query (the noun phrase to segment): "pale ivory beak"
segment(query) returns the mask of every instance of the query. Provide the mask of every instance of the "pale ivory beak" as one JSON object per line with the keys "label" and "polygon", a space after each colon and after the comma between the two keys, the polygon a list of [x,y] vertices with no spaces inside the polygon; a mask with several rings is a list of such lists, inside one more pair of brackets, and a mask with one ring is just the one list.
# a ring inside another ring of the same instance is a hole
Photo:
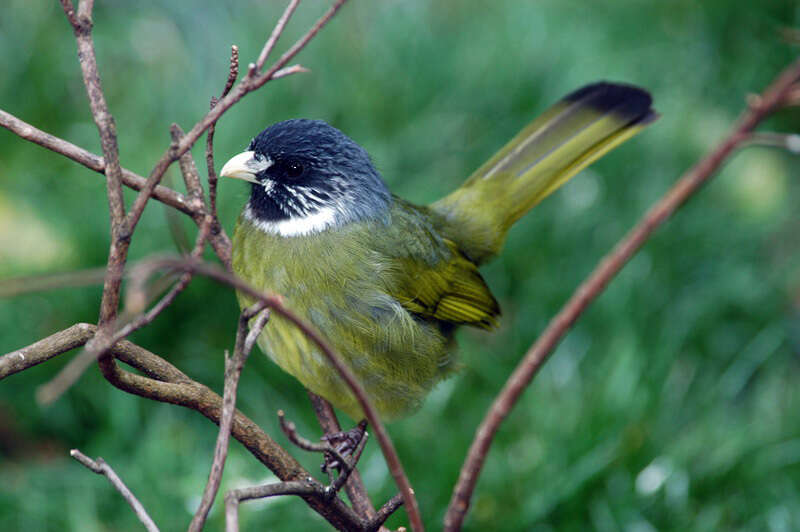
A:
{"label": "pale ivory beak", "polygon": [[273,164],[270,159],[264,158],[260,161],[255,158],[255,152],[251,151],[245,151],[233,157],[224,164],[220,172],[220,176],[240,179],[254,183],[258,183],[256,176],[268,168]]}

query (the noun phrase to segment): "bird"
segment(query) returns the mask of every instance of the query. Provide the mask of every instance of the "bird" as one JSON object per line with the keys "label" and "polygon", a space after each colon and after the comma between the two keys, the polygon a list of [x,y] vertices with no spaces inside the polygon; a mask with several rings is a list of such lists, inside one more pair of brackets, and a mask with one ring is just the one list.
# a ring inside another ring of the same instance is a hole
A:
{"label": "bird", "polygon": [[[624,83],[596,82],[569,93],[528,125],[451,193],[428,205],[416,205],[392,194],[365,149],[338,129],[320,120],[292,119],[274,123],[259,133],[244,151],[224,163],[219,175],[251,182],[250,194],[236,222],[232,247],[232,271],[256,289],[281,295],[287,307],[320,331],[359,380],[383,420],[402,418],[416,411],[434,386],[460,369],[453,335],[461,324],[491,331],[498,323],[501,310],[478,268],[499,254],[511,225],[576,173],[653,122],[658,117],[647,90]],[[357,421],[365,415],[358,401],[312,340],[284,318],[274,315],[258,338],[258,345],[275,363],[309,389]],[[241,292],[236,295],[242,309],[256,302]]]}

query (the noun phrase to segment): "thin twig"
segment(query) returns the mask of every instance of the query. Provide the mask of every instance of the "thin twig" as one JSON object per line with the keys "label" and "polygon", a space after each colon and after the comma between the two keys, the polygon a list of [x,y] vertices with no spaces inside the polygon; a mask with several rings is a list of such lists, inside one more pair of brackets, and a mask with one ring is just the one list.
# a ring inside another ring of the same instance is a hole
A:
{"label": "thin twig", "polygon": [[[218,177],[215,170],[213,144],[216,121],[209,126],[206,142],[206,158],[209,187],[209,205],[211,215],[214,220],[218,220],[217,205],[217,191]],[[238,76],[239,70],[239,50],[236,45],[232,45],[229,66],[229,73],[224,87],[220,97],[225,97],[230,91]],[[218,97],[212,97],[210,103],[210,109],[217,105]]]}
{"label": "thin twig", "polygon": [[[286,420],[284,411],[278,410],[278,416],[281,428],[284,433],[293,444],[299,448],[308,452],[330,454],[341,465],[344,478],[352,472],[352,466],[358,461],[355,461],[351,464],[341,452],[327,442],[323,442],[319,443],[310,441],[299,434],[297,430],[294,422]],[[365,441],[366,437],[361,439]]]}
{"label": "thin twig", "polygon": [[665,221],[712,176],[715,171],[749,136],[751,131],[769,114],[778,107],[800,77],[800,58],[780,74],[758,99],[753,99],[726,139],[689,171],[651,208],[633,228],[600,262],[574,293],[527,352],[495,399],[478,429],[462,468],[445,517],[444,531],[459,531],[471,500],[475,485],[494,437],[500,425],[554,348],[578,317],[604,289],[612,279],[661,224]]}
{"label": "thin twig", "polygon": [[396,494],[390,499],[380,508],[377,511],[375,515],[371,520],[366,530],[371,531],[378,530],[383,524],[403,503],[403,499],[401,494]]}
{"label": "thin twig", "polygon": [[95,330],[94,326],[86,323],[78,323],[62,331],[55,333],[28,346],[6,354],[0,357],[0,381],[4,378],[44,362],[60,354],[81,346],[94,336]]}
{"label": "thin twig", "polygon": [[[179,165],[186,189],[194,211],[200,211],[205,208],[204,193],[199,174],[194,161],[191,151],[186,151],[179,159]],[[178,124],[173,123],[170,127],[170,134],[173,142],[177,142],[185,134]]]}
{"label": "thin twig", "polygon": [[[5,111],[0,110],[0,126],[8,130],[22,138],[68,158],[100,174],[105,174],[106,168],[105,160],[101,157],[65,140],[42,131]],[[194,212],[187,204],[186,198],[181,194],[167,187],[160,185],[153,190],[153,197],[159,201],[184,213],[190,215]],[[121,178],[124,185],[134,190],[141,190],[146,182],[145,178],[127,169],[122,168]]]}
{"label": "thin twig", "polygon": [[243,294],[256,301],[262,301],[282,317],[290,321],[308,338],[317,345],[356,398],[375,434],[390,471],[404,499],[404,503],[412,529],[420,531],[424,529],[415,496],[390,437],[362,386],[349,367],[345,365],[329,344],[318,331],[285,306],[281,297],[260,292],[241,279],[213,265],[194,260],[165,258],[145,262],[138,264],[142,271],[168,269],[199,274],[231,286]]}
{"label": "thin twig", "polygon": [[122,193],[122,172],[120,164],[115,122],[105,99],[97,64],[92,36],[92,18],[93,0],[82,0],[75,15],[71,0],[61,0],[62,7],[68,20],[73,28],[78,50],[79,63],[90,106],[92,116],[99,133],[105,164],[105,170],[111,226],[111,239],[98,323],[101,327],[113,321],[116,317],[119,302],[120,286],[130,240],[131,227],[126,219],[124,200]]}
{"label": "thin twig", "polygon": [[299,4],[300,0],[290,0],[290,2],[274,27],[259,56],[255,64],[250,67],[248,75],[253,76],[263,68],[265,62],[280,36],[283,32],[288,21]]}
{"label": "thin twig", "polygon": [[248,333],[248,323],[253,316],[264,310],[265,304],[261,301],[242,311],[239,318],[233,358],[226,357],[222,415],[220,419],[219,429],[211,468],[200,504],[192,519],[188,531],[193,532],[199,532],[203,527],[218,491],[227,456],[231,430],[235,408],[237,389],[242,370],[254,343],[250,338],[257,338],[267,321],[269,313],[264,311],[254,322],[252,328]]}
{"label": "thin twig", "polygon": [[[196,410],[214,422],[219,424],[222,407],[222,398],[206,387],[183,376],[180,383],[162,382],[130,373],[113,366],[113,374],[104,374],[109,381],[122,390],[155,400],[176,404]],[[259,460],[284,481],[295,481],[310,478],[309,473],[290,455],[257,425],[237,410],[232,425],[231,434],[239,441]],[[306,503],[336,528],[342,530],[359,530],[363,528],[362,520],[338,498],[328,500],[322,492],[313,497],[304,497]],[[111,352],[120,360],[149,374],[154,372],[163,375],[179,372],[165,361],[124,340],[113,347]]]}
{"label": "thin twig", "polygon": [[[169,306],[188,285],[192,277],[191,273],[187,272],[182,274],[180,278],[170,289],[149,311],[136,317],[118,330],[96,339],[91,339],[81,353],[70,361],[49,381],[39,387],[36,392],[37,402],[41,405],[48,405],[53,403],[65,393],[82,375],[88,368],[95,361],[113,345],[137,330],[149,324]],[[137,283],[132,281],[127,300],[129,307],[143,307],[146,303],[146,298],[143,294],[145,290]],[[199,258],[202,253],[203,247],[210,230],[210,218],[201,226],[193,250],[189,256],[193,258]],[[114,324],[108,326],[113,328]]]}
{"label": "thin twig", "polygon": [[304,481],[290,481],[238,489],[227,492],[225,498],[226,532],[238,532],[238,506],[241,501],[284,495],[313,496],[319,496],[324,492],[324,488],[310,477]]}
{"label": "thin twig", "polygon": [[[310,29],[265,72],[253,77],[247,76],[224,97],[199,121],[186,134],[177,145],[171,146],[162,156],[152,171],[150,176],[161,175],[175,159],[191,148],[201,135],[231,107],[246,95],[262,86],[275,77],[278,72],[309,43],[312,38],[329,22],[347,0],[337,0],[326,13],[322,15]],[[301,67],[295,68],[291,67],[289,73],[302,71]],[[136,205],[131,209],[132,213]],[[286,76],[287,71],[283,71]]]}
{"label": "thin twig", "polygon": [[109,481],[131,507],[138,518],[149,532],[158,532],[158,528],[146,511],[143,506],[115,472],[101,457],[93,460],[76,449],[70,450],[70,456],[95,473],[106,476]]}
{"label": "thin twig", "polygon": [[[345,486],[345,490],[356,512],[363,517],[370,518],[374,517],[376,513],[368,494],[358,469],[354,468],[349,477]],[[323,431],[326,435],[341,432],[342,430],[333,408],[328,401],[308,390],[309,397],[318,420]]]}

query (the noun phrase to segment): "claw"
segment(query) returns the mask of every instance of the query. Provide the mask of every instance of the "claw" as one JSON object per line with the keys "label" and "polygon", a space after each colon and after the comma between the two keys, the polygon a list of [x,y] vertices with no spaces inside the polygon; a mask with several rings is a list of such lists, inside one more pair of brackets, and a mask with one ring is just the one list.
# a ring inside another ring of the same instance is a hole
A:
{"label": "claw", "polygon": [[[363,419],[357,426],[349,430],[325,435],[321,439],[327,442],[336,449],[341,456],[349,457],[358,446],[365,434],[367,422]],[[341,472],[342,464],[330,453],[325,453],[325,460],[321,467],[324,474],[335,469]]]}

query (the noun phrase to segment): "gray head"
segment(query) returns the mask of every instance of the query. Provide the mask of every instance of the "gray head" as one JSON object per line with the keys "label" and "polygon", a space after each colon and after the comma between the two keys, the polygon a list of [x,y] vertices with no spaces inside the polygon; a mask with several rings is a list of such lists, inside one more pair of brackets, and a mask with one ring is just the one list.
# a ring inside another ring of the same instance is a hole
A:
{"label": "gray head", "polygon": [[262,131],[250,144],[247,151],[235,156],[224,165],[221,171],[222,176],[243,179],[252,182],[252,192],[243,214],[264,230],[288,236],[307,234],[365,219],[384,217],[391,201],[391,195],[365,150],[342,132],[322,121],[305,119],[294,119],[277,123]]}

